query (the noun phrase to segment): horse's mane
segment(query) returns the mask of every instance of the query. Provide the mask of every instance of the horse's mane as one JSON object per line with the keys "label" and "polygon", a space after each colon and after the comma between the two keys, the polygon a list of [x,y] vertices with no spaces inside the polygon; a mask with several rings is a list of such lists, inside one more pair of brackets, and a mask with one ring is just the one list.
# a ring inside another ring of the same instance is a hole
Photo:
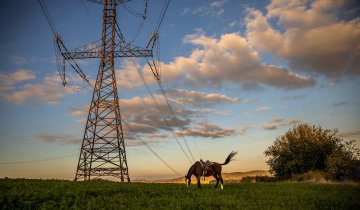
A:
{"label": "horse's mane", "polygon": [[192,173],[195,168],[195,166],[199,161],[195,162],[189,169],[187,174],[187,178],[189,175],[190,177]]}

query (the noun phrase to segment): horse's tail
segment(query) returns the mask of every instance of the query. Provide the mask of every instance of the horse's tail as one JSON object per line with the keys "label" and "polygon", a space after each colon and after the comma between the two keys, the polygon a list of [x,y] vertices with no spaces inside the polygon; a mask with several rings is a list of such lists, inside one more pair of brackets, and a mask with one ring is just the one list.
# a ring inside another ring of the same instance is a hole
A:
{"label": "horse's tail", "polygon": [[232,159],[233,161],[233,157],[238,153],[233,151],[228,155],[228,156],[223,164],[219,164],[222,165],[227,165]]}

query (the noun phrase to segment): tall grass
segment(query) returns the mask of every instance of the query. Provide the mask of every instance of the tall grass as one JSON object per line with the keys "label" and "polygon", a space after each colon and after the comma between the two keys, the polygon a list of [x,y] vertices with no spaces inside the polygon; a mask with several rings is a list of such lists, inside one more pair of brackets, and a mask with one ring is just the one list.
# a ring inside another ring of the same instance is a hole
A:
{"label": "tall grass", "polygon": [[169,209],[173,210],[178,209],[359,209],[360,203],[360,187],[357,185],[348,185],[344,184],[332,185],[325,184],[321,185],[310,183],[289,183],[285,182],[275,183],[233,183],[225,184],[224,190],[214,189],[214,185],[203,185],[203,189],[197,189],[195,184],[188,188],[183,184],[156,184],[134,183],[118,183],[101,181],[79,182],[52,180],[0,180],[0,209],[154,209],[158,210],[163,209]]}

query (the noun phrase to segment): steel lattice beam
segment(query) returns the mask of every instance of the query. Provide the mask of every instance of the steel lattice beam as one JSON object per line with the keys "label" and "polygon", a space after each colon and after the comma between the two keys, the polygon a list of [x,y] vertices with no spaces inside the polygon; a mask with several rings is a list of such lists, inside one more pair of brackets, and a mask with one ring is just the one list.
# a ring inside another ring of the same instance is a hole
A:
{"label": "steel lattice beam", "polygon": [[[76,51],[72,52],[68,52],[62,53],[65,59],[75,59],[94,58],[100,58],[102,57],[102,53],[101,51],[97,52],[85,51]],[[152,50],[148,50],[144,49],[145,50],[134,50],[118,51],[114,51],[114,57],[153,57],[153,55]]]}
{"label": "steel lattice beam", "polygon": [[91,50],[85,51],[76,50],[71,52],[67,51],[61,54],[67,59],[100,58],[100,63],[98,72],[89,109],[85,130],[76,173],[75,180],[90,180],[99,177],[114,177],[119,179],[123,182],[130,182],[127,163],[126,154],[117,90],[114,65],[114,57],[151,57],[153,51],[131,46],[116,40],[115,34],[116,30],[116,4],[125,1],[111,0],[103,0],[103,20],[102,43],[100,47],[97,46]]}

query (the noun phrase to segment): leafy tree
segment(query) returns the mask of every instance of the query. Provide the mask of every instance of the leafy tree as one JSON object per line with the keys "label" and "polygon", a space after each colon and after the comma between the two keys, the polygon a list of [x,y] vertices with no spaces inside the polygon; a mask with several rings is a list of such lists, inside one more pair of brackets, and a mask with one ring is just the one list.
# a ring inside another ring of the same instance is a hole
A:
{"label": "leafy tree", "polygon": [[338,130],[336,129],[332,130],[324,129],[319,126],[312,126],[308,124],[301,124],[286,132],[285,134],[277,138],[271,146],[264,152],[266,156],[271,156],[267,162],[270,167],[270,172],[275,174],[276,177],[280,179],[286,179],[290,178],[292,174],[301,174],[313,170],[327,171],[332,178],[337,179],[341,177],[347,177],[349,178],[355,176],[359,161],[359,149],[354,145],[354,141],[347,142],[337,136]]}

